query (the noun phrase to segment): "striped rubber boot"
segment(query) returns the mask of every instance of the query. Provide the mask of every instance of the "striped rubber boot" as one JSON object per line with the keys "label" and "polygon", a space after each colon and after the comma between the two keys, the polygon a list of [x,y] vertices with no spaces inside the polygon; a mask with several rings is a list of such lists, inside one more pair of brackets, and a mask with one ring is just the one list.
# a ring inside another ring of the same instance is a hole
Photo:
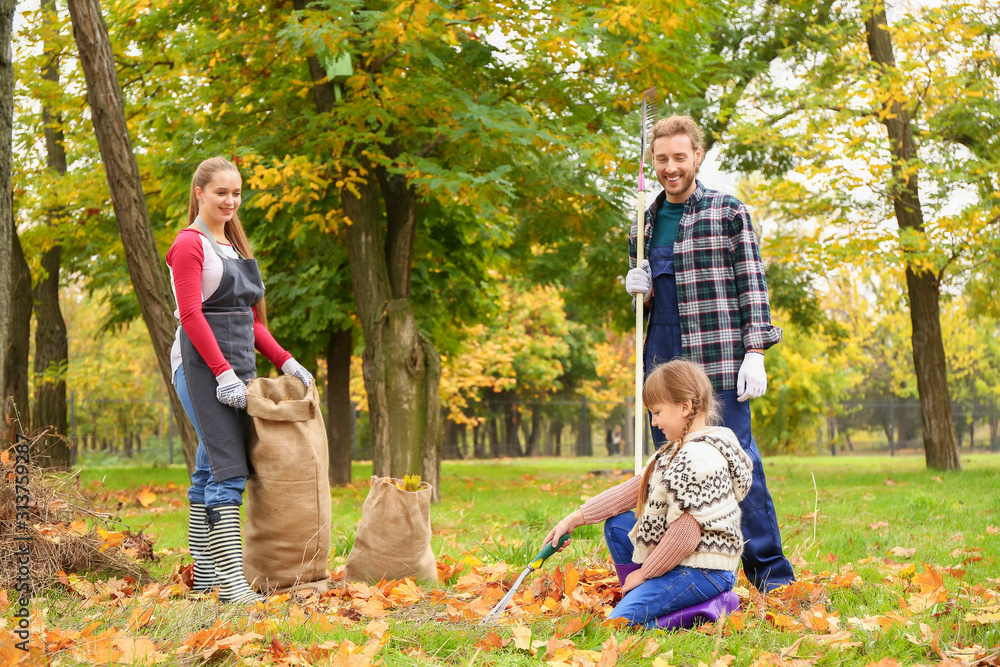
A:
{"label": "striped rubber boot", "polygon": [[206,510],[209,528],[208,537],[208,550],[213,560],[220,587],[219,598],[220,602],[256,602],[264,599],[252,590],[244,577],[239,505],[223,505]]}
{"label": "striped rubber boot", "polygon": [[218,585],[214,563],[208,551],[208,536],[209,532],[204,504],[192,502],[189,508],[189,550],[194,561],[193,582],[193,592],[207,592]]}

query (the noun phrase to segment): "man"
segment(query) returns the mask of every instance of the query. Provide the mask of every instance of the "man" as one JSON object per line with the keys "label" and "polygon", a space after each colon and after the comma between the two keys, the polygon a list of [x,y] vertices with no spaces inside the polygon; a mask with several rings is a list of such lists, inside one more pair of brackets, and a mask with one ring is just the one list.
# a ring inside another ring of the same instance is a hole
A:
{"label": "man", "polygon": [[[763,267],[747,207],[732,196],[704,188],[696,178],[704,154],[703,133],[688,116],[675,116],[658,121],[651,132],[650,153],[656,176],[664,189],[644,214],[644,266],[636,268],[637,224],[633,224],[629,237],[630,270],[626,277],[626,288],[632,296],[641,295],[650,311],[644,352],[646,370],[675,357],[684,357],[703,365],[720,400],[722,424],[734,431],[753,463],[753,482],[748,496],[740,503],[745,547],[742,564],[749,581],[763,591],[795,581],[792,567],[783,553],[773,503],[766,484],[759,453],[751,432],[751,414],[748,399],[763,395],[767,385],[763,351],[781,340],[783,330],[771,324],[768,296]],[[662,445],[662,435],[652,428],[657,445]]]}

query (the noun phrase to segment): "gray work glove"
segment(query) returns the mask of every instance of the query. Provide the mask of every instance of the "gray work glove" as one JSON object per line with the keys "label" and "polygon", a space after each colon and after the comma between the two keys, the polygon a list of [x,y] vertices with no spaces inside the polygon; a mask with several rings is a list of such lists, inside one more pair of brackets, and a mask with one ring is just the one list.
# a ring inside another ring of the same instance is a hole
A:
{"label": "gray work glove", "polygon": [[287,375],[293,375],[302,381],[308,389],[314,379],[311,373],[300,364],[293,358],[290,358],[281,367],[282,372]]}
{"label": "gray work glove", "polygon": [[641,266],[636,268],[630,269],[625,278],[625,286],[628,293],[633,296],[641,294],[644,300],[647,300],[652,284],[652,280],[651,271],[648,260],[643,260]]}
{"label": "gray work glove", "polygon": [[234,370],[230,369],[215,377],[218,383],[217,392],[217,399],[225,405],[236,408],[245,409],[247,405],[246,395],[247,391],[246,385],[236,374]]}

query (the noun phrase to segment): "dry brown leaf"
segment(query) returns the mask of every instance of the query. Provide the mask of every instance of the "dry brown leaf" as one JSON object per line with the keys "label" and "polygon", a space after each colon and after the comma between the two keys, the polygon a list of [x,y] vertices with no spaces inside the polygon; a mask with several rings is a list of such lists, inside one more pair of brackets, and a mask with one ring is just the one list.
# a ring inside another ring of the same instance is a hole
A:
{"label": "dry brown leaf", "polygon": [[138,663],[144,665],[156,664],[167,660],[170,656],[159,651],[154,643],[146,637],[120,637],[115,640],[115,647],[121,651],[121,655],[119,659],[122,664],[134,664]]}
{"label": "dry brown leaf", "polygon": [[132,611],[128,628],[133,631],[145,627],[150,623],[154,609],[153,606],[145,609],[137,608]]}
{"label": "dry brown leaf", "polygon": [[532,634],[531,629],[519,621],[511,628],[512,638],[515,648],[528,651],[534,655],[532,647],[531,640]]}
{"label": "dry brown leaf", "polygon": [[157,495],[147,488],[142,487],[136,497],[137,500],[143,508],[148,508],[153,503],[157,501]]}
{"label": "dry brown leaf", "polygon": [[823,645],[834,645],[846,648],[849,647],[857,647],[862,643],[853,641],[853,633],[848,630],[842,630],[835,633],[813,637],[812,640],[818,644]]}
{"label": "dry brown leaf", "polygon": [[511,640],[506,640],[496,633],[490,632],[474,645],[476,647],[489,650],[502,648]]}
{"label": "dry brown leaf", "polygon": [[390,627],[387,622],[379,620],[372,620],[364,628],[363,632],[367,635],[378,638],[381,638]]}
{"label": "dry brown leaf", "polygon": [[908,548],[897,546],[895,546],[890,549],[890,554],[897,557],[904,558],[908,558],[914,556],[916,552],[916,548]]}

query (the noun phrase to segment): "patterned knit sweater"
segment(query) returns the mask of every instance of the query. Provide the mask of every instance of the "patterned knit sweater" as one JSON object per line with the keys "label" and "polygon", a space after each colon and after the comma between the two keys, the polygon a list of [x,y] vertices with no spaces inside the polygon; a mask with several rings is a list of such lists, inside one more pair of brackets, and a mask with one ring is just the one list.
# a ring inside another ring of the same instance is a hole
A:
{"label": "patterned knit sweater", "polygon": [[681,561],[681,566],[736,571],[744,545],[741,529],[741,514],[739,503],[746,495],[752,482],[752,464],[732,430],[722,427],[710,427],[689,434],[673,461],[669,451],[657,457],[649,481],[648,501],[642,515],[629,535],[635,547],[632,561],[641,564],[657,545],[670,524],[687,511],[701,526],[701,538],[694,552]]}

